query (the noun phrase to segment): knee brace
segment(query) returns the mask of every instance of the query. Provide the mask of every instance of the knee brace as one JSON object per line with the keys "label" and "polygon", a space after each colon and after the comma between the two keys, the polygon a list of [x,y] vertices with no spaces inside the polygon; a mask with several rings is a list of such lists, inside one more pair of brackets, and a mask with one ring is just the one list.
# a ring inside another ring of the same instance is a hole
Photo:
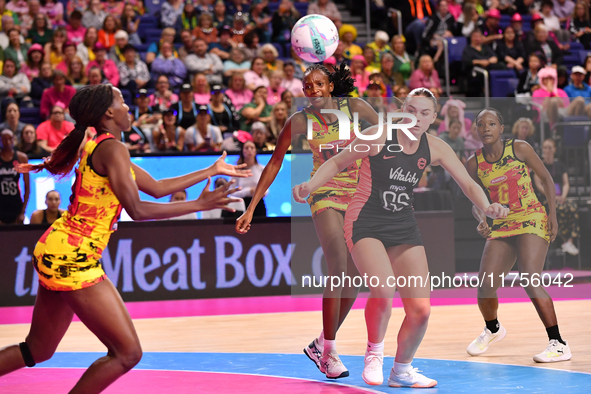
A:
{"label": "knee brace", "polygon": [[19,344],[19,347],[24,361],[27,367],[34,367],[36,364],[33,358],[29,348],[26,342],[23,342]]}

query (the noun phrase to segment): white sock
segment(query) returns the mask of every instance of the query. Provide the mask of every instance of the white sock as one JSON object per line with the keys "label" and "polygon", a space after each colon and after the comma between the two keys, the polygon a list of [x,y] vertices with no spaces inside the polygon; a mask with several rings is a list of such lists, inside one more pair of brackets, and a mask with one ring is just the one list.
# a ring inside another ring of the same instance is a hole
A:
{"label": "white sock", "polygon": [[336,340],[332,340],[324,339],[324,341],[323,354],[334,353],[336,353]]}
{"label": "white sock", "polygon": [[320,347],[324,347],[324,331],[322,330],[318,338],[317,337],[317,342]]}
{"label": "white sock", "polygon": [[395,360],[394,363],[394,372],[397,374],[401,374],[409,372],[412,368],[411,363],[397,363]]}
{"label": "white sock", "polygon": [[382,353],[383,355],[384,349],[384,341],[383,341],[379,343],[373,343],[369,341],[368,340],[365,355],[367,356],[369,352],[378,353]]}

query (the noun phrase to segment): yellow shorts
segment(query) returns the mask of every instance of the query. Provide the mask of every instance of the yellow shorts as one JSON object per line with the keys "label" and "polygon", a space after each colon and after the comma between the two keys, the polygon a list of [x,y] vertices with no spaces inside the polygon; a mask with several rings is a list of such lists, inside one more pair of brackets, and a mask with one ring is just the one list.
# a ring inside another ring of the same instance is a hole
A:
{"label": "yellow shorts", "polygon": [[70,291],[82,289],[101,282],[106,278],[100,259],[102,251],[95,246],[92,239],[73,235],[50,227],[37,243],[33,254],[34,258],[33,262],[42,286],[52,291]]}
{"label": "yellow shorts", "polygon": [[312,193],[308,199],[310,206],[313,218],[322,212],[328,209],[333,209],[339,211],[345,212],[352,201],[355,189],[336,189],[333,187],[322,187]]}
{"label": "yellow shorts", "polygon": [[548,219],[545,212],[536,212],[521,216],[511,215],[504,219],[495,219],[493,222],[489,239],[494,239],[505,238],[518,235],[527,234],[533,234],[538,236],[549,242],[550,239],[548,227]]}

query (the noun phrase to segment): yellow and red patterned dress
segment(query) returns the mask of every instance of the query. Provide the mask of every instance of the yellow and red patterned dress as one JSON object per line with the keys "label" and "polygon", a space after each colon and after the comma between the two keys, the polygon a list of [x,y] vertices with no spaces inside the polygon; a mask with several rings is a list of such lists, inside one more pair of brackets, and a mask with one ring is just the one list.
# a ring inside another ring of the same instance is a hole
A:
{"label": "yellow and red patterned dress", "polygon": [[[303,110],[306,117],[312,120],[313,132],[313,139],[308,141],[313,155],[313,169],[310,175],[312,177],[321,165],[355,140],[353,117],[349,104],[350,99],[337,97],[338,109],[347,115],[350,121],[350,140],[339,140],[339,122],[327,123],[322,114],[309,107]],[[308,200],[313,217],[328,209],[332,209],[345,212],[352,199],[354,193],[357,187],[359,167],[362,161],[351,164],[351,165],[339,173],[323,186],[311,194]],[[326,145],[333,145],[334,149],[326,149]],[[357,130],[361,130],[360,123]]]}
{"label": "yellow and red patterned dress", "polygon": [[478,176],[484,186],[491,201],[507,206],[511,210],[505,219],[494,219],[489,239],[504,238],[524,234],[535,234],[549,242],[548,221],[546,211],[535,195],[533,188],[528,166],[517,158],[514,151],[514,139],[504,140],[504,150],[501,158],[493,163],[486,161],[481,148],[475,153],[478,167]]}
{"label": "yellow and red patterned dress", "polygon": [[[106,276],[99,259],[108,243],[110,236],[115,229],[122,207],[112,190],[108,178],[95,172],[91,163],[92,153],[101,142],[114,137],[109,134],[103,134],[86,143],[81,155],[68,211],[63,214],[44,234],[36,245],[34,252],[34,266],[38,273],[40,283],[47,289],[57,291],[70,291],[89,287],[104,280]],[[133,169],[129,168],[134,177]]]}

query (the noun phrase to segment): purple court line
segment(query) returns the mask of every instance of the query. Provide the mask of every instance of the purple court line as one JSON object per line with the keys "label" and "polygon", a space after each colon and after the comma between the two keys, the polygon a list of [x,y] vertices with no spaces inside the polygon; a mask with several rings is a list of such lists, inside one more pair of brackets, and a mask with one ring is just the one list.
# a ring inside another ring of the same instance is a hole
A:
{"label": "purple court line", "polygon": [[[320,311],[322,306],[322,299],[318,297],[310,298],[286,296],[279,296],[205,299],[130,302],[126,304],[132,319],[228,315],[245,314]],[[476,289],[470,288],[459,288],[455,289],[443,289],[432,291],[431,302],[432,306],[455,305],[467,305],[476,304]],[[33,306],[19,306],[17,307],[0,307],[0,324],[25,324],[31,322]],[[587,299],[591,298],[591,283],[577,283],[573,289],[550,287],[550,293],[554,300],[566,300]],[[523,288],[517,287],[506,287],[498,290],[499,299],[500,303],[530,302]],[[359,296],[354,305],[353,309],[363,309],[366,303],[368,292]],[[402,307],[402,301],[395,297],[393,307]]]}

